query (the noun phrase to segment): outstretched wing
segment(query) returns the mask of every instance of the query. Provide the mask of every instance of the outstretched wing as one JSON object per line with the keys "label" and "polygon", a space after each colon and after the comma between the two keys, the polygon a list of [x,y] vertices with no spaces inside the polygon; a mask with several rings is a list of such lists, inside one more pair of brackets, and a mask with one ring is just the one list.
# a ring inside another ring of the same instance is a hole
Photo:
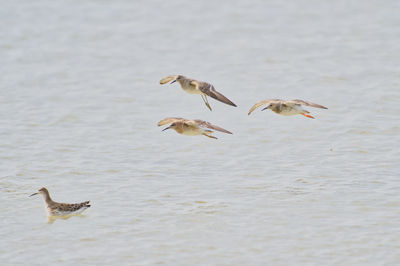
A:
{"label": "outstretched wing", "polygon": [[192,120],[199,126],[204,127],[215,130],[229,134],[233,134],[233,133],[222,128],[212,124],[209,122],[201,120]]}
{"label": "outstretched wing", "polygon": [[269,100],[264,100],[259,102],[252,106],[248,113],[249,116],[256,108],[257,108],[265,104],[276,103],[282,103],[283,101],[284,100],[276,99],[267,99]]}
{"label": "outstretched wing", "polygon": [[175,79],[179,76],[177,75],[170,75],[172,76],[168,76],[160,80],[160,84],[164,84],[170,82],[168,81],[177,80]]}
{"label": "outstretched wing", "polygon": [[305,100],[294,99],[296,100],[291,100],[286,103],[292,103],[308,106],[319,108],[325,109],[329,109],[328,108],[321,105],[310,102],[304,101]]}
{"label": "outstretched wing", "polygon": [[187,121],[187,119],[174,117],[168,117],[170,118],[165,118],[159,121],[157,125],[160,126],[162,126],[166,124],[170,124],[176,122],[182,122]]}
{"label": "outstretched wing", "polygon": [[236,104],[235,104],[222,94],[216,91],[214,87],[210,84],[205,82],[201,82],[193,80],[191,83],[193,85],[199,90],[203,93],[217,100],[229,105],[237,107],[236,106]]}

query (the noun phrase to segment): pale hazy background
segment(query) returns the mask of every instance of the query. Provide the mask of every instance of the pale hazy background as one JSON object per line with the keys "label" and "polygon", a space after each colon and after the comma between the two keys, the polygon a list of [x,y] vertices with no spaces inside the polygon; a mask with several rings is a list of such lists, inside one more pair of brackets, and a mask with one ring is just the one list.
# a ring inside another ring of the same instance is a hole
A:
{"label": "pale hazy background", "polygon": [[[104,0],[66,1],[39,0],[35,1],[1,1],[0,16],[0,265],[348,265],[400,265],[400,6],[400,1],[261,1],[108,1]],[[221,92],[237,104],[237,109],[210,99],[213,112],[209,112],[199,96],[185,94],[177,84],[160,86],[158,82],[163,76],[181,74],[211,83]],[[232,131],[234,135],[217,133],[218,140],[201,137],[187,137],[156,127],[157,121],[168,116],[203,119]],[[248,109],[257,101],[269,98],[304,99],[328,106],[328,110],[309,108],[315,120],[300,116],[286,117],[258,110],[248,117]],[[42,186],[47,186],[54,200],[69,203],[91,200],[92,206],[83,216],[47,223],[41,197],[27,197]]]}

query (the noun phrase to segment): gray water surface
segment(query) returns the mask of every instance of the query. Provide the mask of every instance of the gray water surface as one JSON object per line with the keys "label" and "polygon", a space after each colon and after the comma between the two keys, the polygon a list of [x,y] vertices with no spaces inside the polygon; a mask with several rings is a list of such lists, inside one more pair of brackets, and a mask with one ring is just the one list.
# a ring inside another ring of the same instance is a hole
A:
{"label": "gray water surface", "polygon": [[[131,1],[40,1],[2,1],[0,12],[0,218],[0,265],[370,265],[400,265],[400,185],[399,180],[400,164],[400,1],[393,1]],[[208,111],[200,97],[184,93],[177,84],[159,85],[159,79],[174,73],[210,82],[239,107],[235,108],[210,99],[213,112]],[[157,121],[168,116],[203,119],[232,131],[233,135],[217,133],[218,140],[201,137],[186,137],[157,127]],[[316,119],[299,116],[285,117],[258,109],[248,117],[247,112],[254,103],[268,98],[302,99],[328,106],[328,110],[307,108]],[[55,201],[72,203],[91,199],[92,207],[81,216],[47,223],[41,197],[27,197],[45,185]]]}

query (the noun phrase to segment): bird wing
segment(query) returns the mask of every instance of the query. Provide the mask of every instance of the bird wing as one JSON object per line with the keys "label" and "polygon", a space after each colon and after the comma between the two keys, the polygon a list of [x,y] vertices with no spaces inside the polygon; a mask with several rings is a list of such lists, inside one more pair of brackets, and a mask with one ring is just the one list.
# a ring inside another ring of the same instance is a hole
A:
{"label": "bird wing", "polygon": [[236,104],[235,104],[222,94],[216,91],[213,85],[210,84],[206,82],[201,82],[194,80],[190,82],[193,85],[199,90],[203,93],[213,98],[226,104],[231,105],[236,107]]}
{"label": "bird wing", "polygon": [[329,109],[328,108],[321,105],[310,102],[304,101],[305,100],[294,99],[296,100],[291,100],[286,102],[286,104],[296,104],[308,106],[319,108],[325,109]]}
{"label": "bird wing", "polygon": [[90,201],[84,201],[86,202],[72,204],[64,203],[58,203],[56,207],[57,209],[57,210],[65,212],[73,212],[78,210],[84,207],[90,207],[89,202]]}
{"label": "bird wing", "polygon": [[170,124],[176,122],[183,122],[187,121],[187,119],[174,117],[167,117],[169,118],[165,118],[159,121],[157,125],[160,126],[162,126],[166,124]]}
{"label": "bird wing", "polygon": [[[209,122],[201,120],[193,120],[196,124],[197,125],[203,127],[204,127],[215,130],[229,134],[233,134],[233,133],[229,131],[217,126],[212,124]],[[191,122],[190,120],[189,122]]]}
{"label": "bird wing", "polygon": [[252,106],[248,113],[249,116],[256,108],[257,108],[265,104],[274,103],[282,103],[283,101],[284,100],[276,99],[267,99],[269,100],[264,100],[259,102]]}
{"label": "bird wing", "polygon": [[179,76],[177,75],[171,75],[169,76],[168,76],[160,80],[160,84],[164,84],[167,83],[172,80],[177,80],[175,79]]}

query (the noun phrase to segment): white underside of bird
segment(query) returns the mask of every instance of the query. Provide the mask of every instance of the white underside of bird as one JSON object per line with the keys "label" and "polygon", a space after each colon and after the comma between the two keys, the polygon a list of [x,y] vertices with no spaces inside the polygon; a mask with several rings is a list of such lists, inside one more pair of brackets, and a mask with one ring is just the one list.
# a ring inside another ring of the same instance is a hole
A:
{"label": "white underside of bird", "polygon": [[305,110],[299,106],[298,106],[292,105],[294,106],[289,106],[292,108],[285,108],[279,113],[280,115],[289,116],[296,115],[304,113],[310,113],[306,110]]}
{"label": "white underside of bird", "polygon": [[86,210],[86,209],[90,207],[83,207],[75,211],[68,211],[56,210],[48,208],[46,208],[47,214],[49,216],[66,216],[79,214]]}
{"label": "white underside of bird", "polygon": [[214,131],[208,130],[204,130],[200,127],[196,125],[184,126],[186,125],[182,124],[178,126],[177,125],[177,130],[181,132],[178,133],[189,136],[203,135],[205,133],[211,133]]}
{"label": "white underside of bird", "polygon": [[186,93],[193,94],[202,95],[206,95],[194,86],[192,85],[183,87],[182,88]]}

